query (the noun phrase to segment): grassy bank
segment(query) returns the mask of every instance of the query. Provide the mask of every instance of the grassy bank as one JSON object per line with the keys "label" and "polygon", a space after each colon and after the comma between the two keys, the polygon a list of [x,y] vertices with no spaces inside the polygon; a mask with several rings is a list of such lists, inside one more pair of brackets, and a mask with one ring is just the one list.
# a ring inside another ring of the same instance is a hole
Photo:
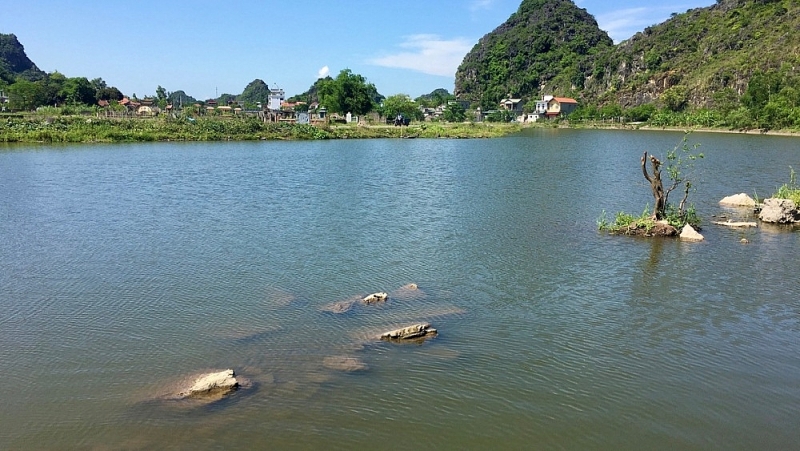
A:
{"label": "grassy bank", "polygon": [[414,124],[408,127],[341,125],[316,126],[285,123],[265,123],[256,118],[218,118],[176,119],[164,117],[152,118],[104,118],[73,116],[41,117],[42,116],[0,116],[0,142],[15,143],[102,143],[127,142],[172,141],[316,140],[323,139],[398,138],[483,138],[504,136],[519,131],[521,126],[506,124],[458,124],[424,123]]}

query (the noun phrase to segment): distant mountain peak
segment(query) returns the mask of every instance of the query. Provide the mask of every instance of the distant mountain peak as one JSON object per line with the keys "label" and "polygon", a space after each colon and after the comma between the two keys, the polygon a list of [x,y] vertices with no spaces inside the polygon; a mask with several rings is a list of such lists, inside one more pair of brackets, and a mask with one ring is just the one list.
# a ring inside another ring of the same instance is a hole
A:
{"label": "distant mountain peak", "polygon": [[518,9],[509,19],[481,39],[465,57],[456,74],[455,93],[458,98],[480,103],[486,107],[494,105],[508,95],[529,99],[538,96],[542,89],[549,89],[551,93],[568,95],[576,82],[582,89],[581,63],[587,53],[601,47],[611,47],[613,42],[606,32],[600,29],[594,17],[570,0],[523,0]]}

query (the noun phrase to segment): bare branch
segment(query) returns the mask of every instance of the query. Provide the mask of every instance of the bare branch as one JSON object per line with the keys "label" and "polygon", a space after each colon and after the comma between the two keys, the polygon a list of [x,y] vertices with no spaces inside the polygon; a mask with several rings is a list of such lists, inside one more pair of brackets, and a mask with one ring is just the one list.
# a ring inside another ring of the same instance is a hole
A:
{"label": "bare branch", "polygon": [[642,158],[641,159],[641,164],[642,170],[644,177],[648,182],[652,183],[651,179],[647,171],[646,166],[647,156],[647,151],[645,151]]}

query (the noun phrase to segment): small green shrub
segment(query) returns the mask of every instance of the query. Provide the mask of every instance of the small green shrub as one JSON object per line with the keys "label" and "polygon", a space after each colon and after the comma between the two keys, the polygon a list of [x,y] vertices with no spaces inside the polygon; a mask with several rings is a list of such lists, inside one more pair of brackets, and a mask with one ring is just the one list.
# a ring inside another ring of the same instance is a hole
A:
{"label": "small green shrub", "polygon": [[623,233],[627,230],[632,229],[644,229],[649,233],[655,226],[655,221],[649,212],[649,204],[639,216],[635,216],[625,212],[617,212],[613,222],[609,223],[606,218],[604,210],[597,222],[599,230],[614,234]]}
{"label": "small green shrub", "polygon": [[793,201],[796,205],[800,205],[800,185],[797,184],[796,179],[796,174],[793,168],[790,167],[790,181],[779,188],[777,190],[773,195],[772,198],[788,199]]}

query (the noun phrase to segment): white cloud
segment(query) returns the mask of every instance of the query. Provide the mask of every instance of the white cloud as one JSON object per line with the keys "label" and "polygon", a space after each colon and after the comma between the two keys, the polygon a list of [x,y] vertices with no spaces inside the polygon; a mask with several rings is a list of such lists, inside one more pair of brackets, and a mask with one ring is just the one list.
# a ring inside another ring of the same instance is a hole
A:
{"label": "white cloud", "polygon": [[481,10],[486,10],[490,9],[497,0],[473,0],[469,6],[469,11],[474,12]]}
{"label": "white cloud", "polygon": [[641,31],[650,26],[662,23],[670,17],[671,13],[676,12],[685,11],[687,8],[680,4],[672,4],[664,6],[631,8],[612,11],[602,14],[596,16],[599,27],[607,32],[616,43],[629,38],[636,33]]}
{"label": "white cloud", "polygon": [[318,79],[325,78],[330,75],[330,70],[328,66],[326,65],[319,69],[318,74]]}
{"label": "white cloud", "polygon": [[369,64],[385,67],[407,69],[431,75],[453,77],[465,54],[471,49],[474,43],[469,40],[461,38],[446,40],[431,34],[420,34],[406,37],[404,42],[398,46],[409,50],[368,60]]}
{"label": "white cloud", "polygon": [[599,27],[607,32],[615,42],[619,42],[630,37],[637,32],[642,30],[646,27],[657,23],[653,19],[653,9],[649,8],[631,8],[627,9],[618,10],[603,14],[596,17]]}

